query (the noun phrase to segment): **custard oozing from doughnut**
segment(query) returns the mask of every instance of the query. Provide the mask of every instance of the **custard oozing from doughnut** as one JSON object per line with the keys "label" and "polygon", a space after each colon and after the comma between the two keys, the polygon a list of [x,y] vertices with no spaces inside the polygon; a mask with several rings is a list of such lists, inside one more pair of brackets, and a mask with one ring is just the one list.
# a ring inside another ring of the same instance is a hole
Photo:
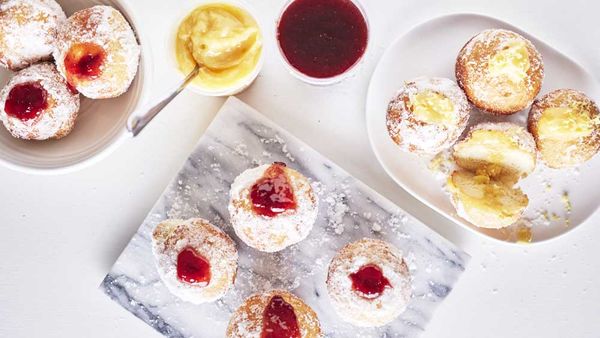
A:
{"label": "custard oozing from doughnut", "polygon": [[594,130],[599,120],[591,118],[589,114],[576,108],[570,107],[551,107],[544,110],[541,115],[538,126],[539,130],[539,137],[545,139],[556,139],[571,140],[589,136]]}
{"label": "custard oozing from doughnut", "polygon": [[519,40],[515,40],[507,43],[503,48],[503,49],[490,58],[488,65],[488,70],[492,76],[503,77],[514,83],[519,83],[524,81],[528,77],[527,72],[530,67],[529,55],[525,41]]}
{"label": "custard oozing from doughnut", "polygon": [[453,122],[456,118],[456,114],[453,114],[454,110],[454,104],[449,98],[442,94],[429,90],[425,90],[410,96],[409,108],[414,114],[415,118],[423,122],[436,124]]}
{"label": "custard oozing from doughnut", "polygon": [[515,223],[528,205],[528,197],[519,189],[513,187],[511,183],[507,184],[500,180],[494,179],[483,173],[476,173],[460,170],[454,172],[448,180],[448,187],[453,196],[454,202],[458,207],[460,216],[481,227],[490,228],[501,228]]}

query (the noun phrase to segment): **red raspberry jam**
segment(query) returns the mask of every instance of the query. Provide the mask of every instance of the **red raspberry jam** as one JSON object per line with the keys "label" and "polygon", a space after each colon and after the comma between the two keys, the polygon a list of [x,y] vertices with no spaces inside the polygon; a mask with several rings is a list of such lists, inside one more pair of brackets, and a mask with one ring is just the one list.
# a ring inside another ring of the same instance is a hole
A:
{"label": "red raspberry jam", "polygon": [[263,313],[263,317],[261,338],[300,338],[301,335],[297,319],[293,307],[280,296],[273,296],[270,300]]}
{"label": "red raspberry jam", "polygon": [[188,283],[208,285],[211,279],[210,262],[191,248],[186,248],[180,252],[177,258],[177,275],[180,280]]}
{"label": "red raspberry jam", "polygon": [[288,210],[295,210],[297,205],[293,189],[285,172],[286,165],[280,162],[276,162],[267,169],[263,175],[250,189],[250,199],[252,203],[253,210],[259,215],[269,217],[273,217]]}
{"label": "red raspberry jam", "polygon": [[384,276],[382,271],[378,266],[371,264],[360,267],[358,271],[349,275],[349,276],[352,281],[352,289],[360,294],[363,298],[373,299],[379,297],[383,292],[386,287],[392,287],[388,279]]}
{"label": "red raspberry jam", "polygon": [[365,52],[368,41],[368,28],[364,17],[359,8],[351,0],[294,0],[285,10],[280,19],[277,30],[277,37],[281,50],[289,64],[305,75],[316,78],[329,78],[342,74],[358,62]]}
{"label": "red raspberry jam", "polygon": [[4,110],[8,116],[14,117],[24,121],[35,118],[48,107],[47,96],[49,95],[39,82],[28,82],[15,85],[10,91],[5,102]]}
{"label": "red raspberry jam", "polygon": [[70,79],[81,79],[85,80],[89,79],[93,79],[101,75],[102,71],[102,67],[106,58],[106,53],[102,47],[96,44],[87,42],[75,44],[69,49],[64,61],[69,80]]}

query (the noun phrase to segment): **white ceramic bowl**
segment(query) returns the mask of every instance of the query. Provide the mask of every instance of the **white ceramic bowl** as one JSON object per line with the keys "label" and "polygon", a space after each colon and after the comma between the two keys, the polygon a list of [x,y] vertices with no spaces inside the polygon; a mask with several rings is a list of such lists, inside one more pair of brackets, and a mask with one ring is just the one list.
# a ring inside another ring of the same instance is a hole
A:
{"label": "white ceramic bowl", "polygon": [[[136,27],[139,27],[131,10],[123,0],[58,0],[67,16],[79,10],[96,5],[110,5],[121,11],[133,28],[142,47],[140,64],[138,73],[127,93],[117,98],[100,100],[93,100],[82,97],[80,112],[73,130],[69,135],[59,140],[35,141],[22,140],[12,137],[4,127],[0,125],[0,163],[15,170],[40,174],[52,174],[63,173],[79,169],[103,158],[118,146],[129,135],[125,127],[129,115],[142,105],[148,93],[146,84],[150,83],[151,65],[149,46],[148,42]],[[4,86],[12,75],[9,71],[0,68],[0,86]]]}
{"label": "white ceramic bowl", "polygon": [[168,57],[175,73],[179,75],[179,79],[183,80],[187,74],[183,74],[179,69],[175,51],[177,32],[182,21],[195,9],[203,5],[214,3],[223,3],[238,7],[249,13],[257,23],[262,39],[263,46],[259,60],[253,72],[234,86],[221,90],[210,90],[201,87],[191,82],[186,89],[188,89],[195,93],[206,96],[213,96],[218,97],[235,95],[241,92],[250,86],[257,77],[261,70],[264,62],[264,48],[265,38],[261,23],[254,9],[247,3],[243,1],[229,0],[193,0],[182,6],[171,26],[166,44],[169,48],[168,52]]}

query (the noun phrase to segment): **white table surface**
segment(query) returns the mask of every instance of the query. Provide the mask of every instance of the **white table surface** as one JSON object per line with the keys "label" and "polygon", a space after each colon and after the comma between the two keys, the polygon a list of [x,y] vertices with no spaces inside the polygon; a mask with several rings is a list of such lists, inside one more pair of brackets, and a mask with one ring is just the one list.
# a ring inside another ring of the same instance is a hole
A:
{"label": "white table surface", "polygon": [[[576,60],[595,74],[600,74],[600,30],[597,25],[600,3],[583,0],[558,1],[404,0],[363,0],[371,25],[371,43],[366,60],[357,76],[334,86],[321,88],[303,84],[288,74],[279,60],[274,43],[274,22],[283,1],[254,0],[253,4],[260,16],[265,32],[265,65],[257,81],[239,97],[260,111],[468,252],[474,257],[455,289],[437,311],[423,337],[596,337],[600,334],[600,277],[599,212],[577,229],[556,241],[531,247],[508,246],[479,237],[437,215],[395,185],[378,164],[371,150],[365,128],[364,104],[368,82],[379,57],[392,40],[415,25],[435,16],[459,12],[473,12],[490,15],[509,22],[542,39]],[[211,121],[224,99],[203,97],[186,91],[135,140],[130,140],[100,163],[75,173],[53,177],[32,176],[0,168],[0,337],[159,337],[152,329],[106,297],[97,287],[145,216]],[[177,82],[164,52],[166,36],[171,33],[173,13],[187,1],[129,0],[154,51],[154,80],[151,85],[156,95]]]}

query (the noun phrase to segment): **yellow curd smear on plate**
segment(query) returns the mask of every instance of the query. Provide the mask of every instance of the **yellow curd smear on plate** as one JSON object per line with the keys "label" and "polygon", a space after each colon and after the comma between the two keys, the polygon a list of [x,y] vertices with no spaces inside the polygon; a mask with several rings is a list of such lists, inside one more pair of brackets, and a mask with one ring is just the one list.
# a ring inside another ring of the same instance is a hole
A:
{"label": "yellow curd smear on plate", "polygon": [[226,90],[237,86],[242,82],[250,77],[258,65],[262,51],[262,37],[258,24],[246,10],[227,3],[209,3],[194,9],[181,23],[178,29],[176,39],[176,57],[179,69],[184,74],[191,72],[197,63],[202,65],[199,74],[192,83],[205,90],[212,91]]}

